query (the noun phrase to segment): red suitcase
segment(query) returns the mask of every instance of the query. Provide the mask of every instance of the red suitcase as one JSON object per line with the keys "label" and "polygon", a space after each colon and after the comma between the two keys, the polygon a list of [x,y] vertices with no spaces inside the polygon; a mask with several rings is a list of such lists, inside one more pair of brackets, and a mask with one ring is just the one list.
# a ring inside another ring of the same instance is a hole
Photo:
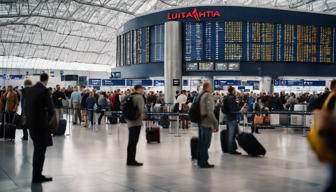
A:
{"label": "red suitcase", "polygon": [[149,122],[146,122],[146,135],[147,143],[155,142],[160,143],[160,129],[159,127],[154,125],[150,126],[149,127]]}

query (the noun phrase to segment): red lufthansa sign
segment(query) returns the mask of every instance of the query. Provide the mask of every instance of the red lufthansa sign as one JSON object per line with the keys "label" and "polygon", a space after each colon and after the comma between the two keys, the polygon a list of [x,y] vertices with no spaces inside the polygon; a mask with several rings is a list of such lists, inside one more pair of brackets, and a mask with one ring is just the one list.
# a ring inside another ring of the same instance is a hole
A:
{"label": "red lufthansa sign", "polygon": [[176,20],[183,19],[192,18],[196,21],[200,21],[201,18],[211,18],[220,17],[221,15],[219,11],[214,11],[210,10],[206,11],[199,11],[195,8],[191,11],[184,12],[186,11],[175,13],[168,13],[167,18],[169,20]]}

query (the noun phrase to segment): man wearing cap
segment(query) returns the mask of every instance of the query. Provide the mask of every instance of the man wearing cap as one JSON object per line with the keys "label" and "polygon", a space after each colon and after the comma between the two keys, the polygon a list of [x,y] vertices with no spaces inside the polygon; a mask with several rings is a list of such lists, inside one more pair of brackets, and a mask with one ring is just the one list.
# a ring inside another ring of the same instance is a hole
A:
{"label": "man wearing cap", "polygon": [[137,143],[138,143],[140,133],[144,114],[144,110],[145,104],[143,94],[144,96],[144,89],[141,85],[137,85],[135,86],[134,87],[134,92],[128,97],[132,97],[132,101],[135,109],[137,109],[139,114],[137,119],[133,120],[127,120],[126,119],[129,130],[129,138],[127,150],[127,165],[130,166],[142,166],[143,164],[138,162],[135,160],[136,154]]}

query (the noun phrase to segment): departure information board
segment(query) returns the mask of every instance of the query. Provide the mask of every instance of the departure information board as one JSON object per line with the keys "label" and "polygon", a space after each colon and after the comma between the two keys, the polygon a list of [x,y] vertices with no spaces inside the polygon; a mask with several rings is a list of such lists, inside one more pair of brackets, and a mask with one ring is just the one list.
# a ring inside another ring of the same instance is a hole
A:
{"label": "departure information board", "polygon": [[184,35],[185,39],[184,55],[185,61],[199,61],[204,60],[203,38],[203,23],[194,23],[187,22],[185,25]]}
{"label": "departure information board", "polygon": [[164,25],[155,25],[157,26],[152,26],[150,30],[150,58],[151,62],[163,62],[164,56]]}
{"label": "departure information board", "polygon": [[252,61],[273,61],[274,59],[274,48],[275,50],[274,44],[275,46],[274,39],[274,25],[269,23],[249,23],[249,42],[250,58],[248,58]]}
{"label": "departure information board", "polygon": [[221,21],[216,22],[204,22],[194,23],[188,22],[184,24],[184,60],[188,62],[213,61],[225,62],[226,61],[250,61],[273,62],[292,62],[313,63],[317,62],[326,63],[335,63],[336,51],[335,28],[331,27],[305,25],[279,24],[255,22]]}
{"label": "departure information board", "polygon": [[[302,25],[269,23],[242,21],[207,21],[205,22],[187,22],[183,23],[183,40],[182,44],[183,48],[183,55],[185,63],[199,63],[212,62],[216,63],[245,61],[260,62],[288,62],[311,63],[336,63],[336,28],[328,26]],[[164,24],[141,28],[131,31],[118,36],[116,40],[117,66],[157,62],[163,62],[164,58]]]}

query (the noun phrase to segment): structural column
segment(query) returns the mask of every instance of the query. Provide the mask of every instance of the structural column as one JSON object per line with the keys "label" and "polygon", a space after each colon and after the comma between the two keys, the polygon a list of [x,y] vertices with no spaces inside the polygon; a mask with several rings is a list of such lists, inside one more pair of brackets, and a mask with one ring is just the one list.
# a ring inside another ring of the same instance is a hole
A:
{"label": "structural column", "polygon": [[261,90],[267,93],[271,93],[273,91],[272,88],[272,78],[270,77],[266,77],[268,76],[262,78],[261,86]]}
{"label": "structural column", "polygon": [[181,90],[182,88],[182,34],[181,23],[176,21],[166,22],[165,25],[164,53],[164,72],[165,86],[164,90],[165,94],[165,103],[173,103],[175,98],[175,94],[176,90]]}

